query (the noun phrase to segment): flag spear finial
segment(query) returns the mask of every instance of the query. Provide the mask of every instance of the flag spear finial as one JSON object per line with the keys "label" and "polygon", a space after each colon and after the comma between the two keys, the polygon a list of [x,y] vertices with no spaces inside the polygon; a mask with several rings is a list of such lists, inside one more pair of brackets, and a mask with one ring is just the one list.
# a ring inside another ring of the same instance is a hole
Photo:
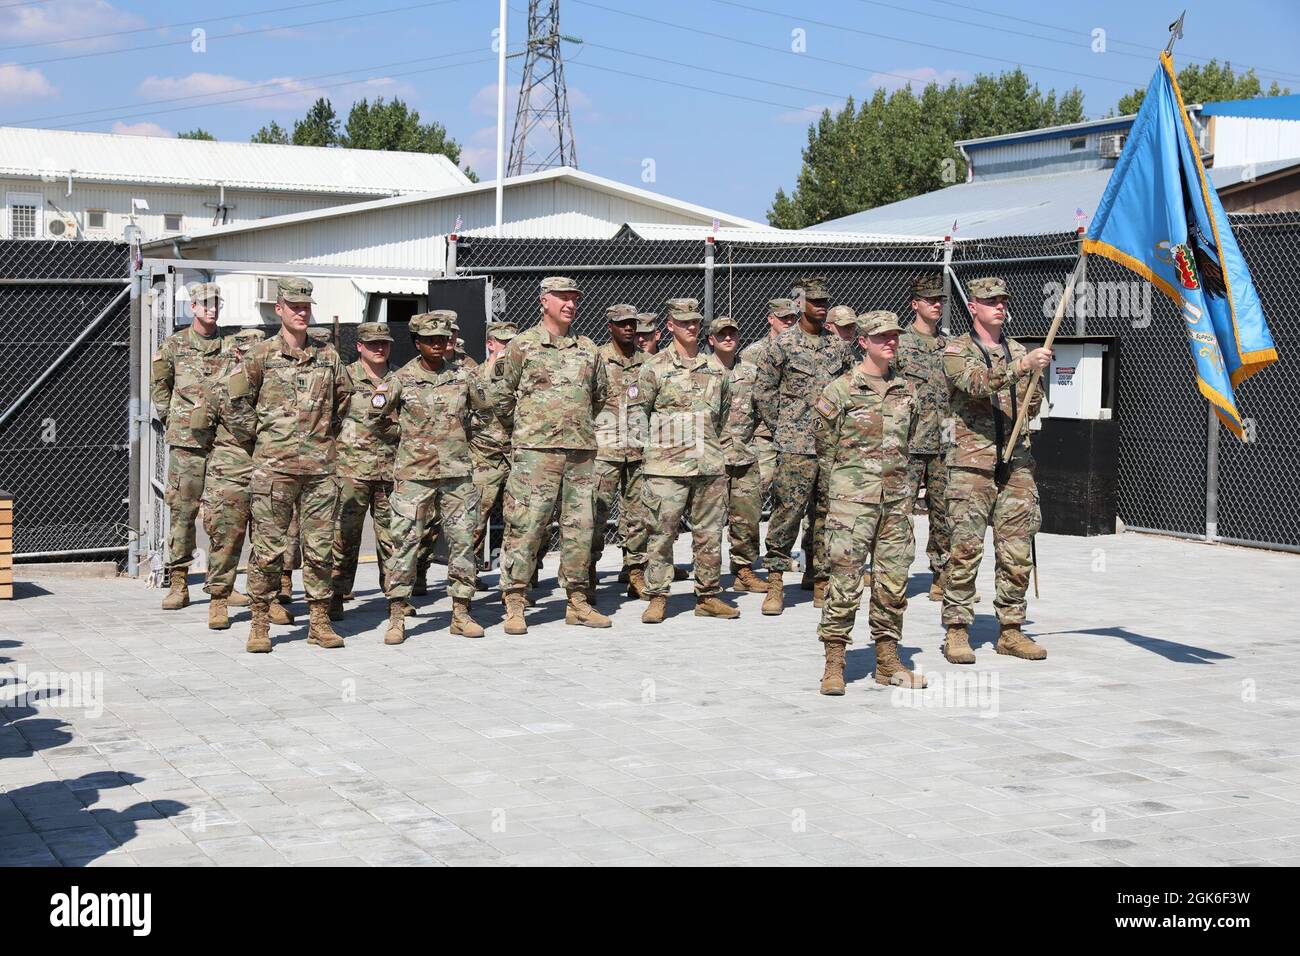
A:
{"label": "flag spear finial", "polygon": [[1183,27],[1186,11],[1184,10],[1176,20],[1169,27],[1170,38],[1165,49],[1165,54],[1172,54],[1173,48],[1176,41],[1183,38]]}

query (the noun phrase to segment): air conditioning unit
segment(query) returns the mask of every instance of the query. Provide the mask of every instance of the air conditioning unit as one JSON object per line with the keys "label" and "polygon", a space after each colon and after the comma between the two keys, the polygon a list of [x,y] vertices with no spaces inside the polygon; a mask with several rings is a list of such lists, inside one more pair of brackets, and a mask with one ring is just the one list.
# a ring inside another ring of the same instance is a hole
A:
{"label": "air conditioning unit", "polygon": [[260,304],[274,304],[278,297],[278,278],[273,276],[257,276],[256,302]]}
{"label": "air conditioning unit", "polygon": [[1116,159],[1120,156],[1127,137],[1127,133],[1112,133],[1099,136],[1098,150],[1100,157],[1106,159]]}
{"label": "air conditioning unit", "polygon": [[58,238],[71,239],[76,237],[78,229],[75,219],[56,216],[50,219],[47,224],[47,233],[52,238]]}

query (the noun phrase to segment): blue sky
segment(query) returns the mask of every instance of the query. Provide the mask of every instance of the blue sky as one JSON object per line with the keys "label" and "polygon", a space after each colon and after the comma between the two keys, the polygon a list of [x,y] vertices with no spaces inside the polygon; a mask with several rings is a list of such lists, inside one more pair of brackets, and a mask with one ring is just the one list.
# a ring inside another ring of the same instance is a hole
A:
{"label": "blue sky", "polygon": [[[1081,86],[1088,115],[1101,116],[1130,88],[1147,85],[1170,21],[1183,5],[1111,0],[1086,4],[1017,0],[612,0],[562,0],[562,31],[586,42],[564,46],[580,168],[760,221],[777,187],[794,185],[808,124],[820,109],[914,80],[919,84],[1022,66],[1043,89]],[[316,96],[328,96],[343,116],[355,98],[399,95],[463,144],[467,162],[485,180],[494,176],[496,62],[491,47],[497,0],[235,0],[224,6],[180,0],[164,3],[94,0],[0,1],[0,124],[171,133],[201,125],[222,139],[243,139],[274,118],[287,128]],[[1300,31],[1300,8],[1291,0],[1224,3],[1187,0],[1187,34],[1175,52],[1178,64],[1215,55],[1300,91],[1300,65],[1293,57]],[[521,48],[526,22],[526,0],[511,0],[510,50]],[[523,58],[510,60],[509,116]],[[195,28],[206,31],[206,50],[193,50]]]}

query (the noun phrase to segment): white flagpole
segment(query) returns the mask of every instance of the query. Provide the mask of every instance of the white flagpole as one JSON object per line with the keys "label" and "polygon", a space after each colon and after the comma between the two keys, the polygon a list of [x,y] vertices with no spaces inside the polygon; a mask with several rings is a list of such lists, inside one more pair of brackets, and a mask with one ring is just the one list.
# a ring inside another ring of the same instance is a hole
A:
{"label": "white flagpole", "polygon": [[496,179],[495,194],[495,231],[497,236],[501,236],[503,216],[503,183],[505,172],[505,101],[506,79],[507,15],[507,0],[500,0],[499,10],[498,57],[497,133]]}

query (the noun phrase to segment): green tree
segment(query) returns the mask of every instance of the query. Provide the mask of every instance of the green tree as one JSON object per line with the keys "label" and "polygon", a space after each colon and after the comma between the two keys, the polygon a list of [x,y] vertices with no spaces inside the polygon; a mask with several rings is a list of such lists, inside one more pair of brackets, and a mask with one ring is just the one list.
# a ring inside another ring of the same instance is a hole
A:
{"label": "green tree", "polygon": [[[1235,73],[1229,61],[1220,65],[1215,58],[1204,65],[1190,63],[1177,73],[1178,84],[1186,104],[1217,102],[1268,96],[1290,95],[1290,88],[1281,88],[1275,80],[1265,92],[1252,67],[1239,75]],[[1145,89],[1135,89],[1121,98],[1118,103],[1119,115],[1135,114],[1139,109],[1145,96]]]}
{"label": "green tree", "polygon": [[331,102],[324,98],[318,98],[301,121],[295,121],[291,138],[293,145],[318,146],[332,146],[339,144],[339,121]]}
{"label": "green tree", "polygon": [[249,140],[253,143],[286,145],[290,143],[290,138],[288,133],[273,120],[269,125],[261,127]]}
{"label": "green tree", "polygon": [[215,141],[216,137],[209,132],[201,128],[196,128],[190,131],[177,133],[177,139],[184,139],[210,141]]}
{"label": "green tree", "polygon": [[[365,99],[355,102],[350,111],[345,129],[339,139],[339,145],[350,148],[432,153],[444,155],[454,163],[460,164],[461,145],[448,136],[445,127],[437,122],[421,123],[418,111],[411,109],[398,97],[387,103],[382,96],[372,103]],[[473,172],[466,170],[471,181],[478,181]]]}
{"label": "green tree", "polygon": [[808,128],[808,143],[794,193],[779,188],[766,218],[774,227],[796,229],[935,190],[965,180],[965,161],[953,141],[1083,121],[1081,90],[1071,89],[1058,99],[1054,90],[1044,95],[1020,68],[997,76],[979,74],[969,84],[927,85],[918,96],[909,86],[891,93],[879,88],[858,107],[851,98],[837,114],[827,110]]}

